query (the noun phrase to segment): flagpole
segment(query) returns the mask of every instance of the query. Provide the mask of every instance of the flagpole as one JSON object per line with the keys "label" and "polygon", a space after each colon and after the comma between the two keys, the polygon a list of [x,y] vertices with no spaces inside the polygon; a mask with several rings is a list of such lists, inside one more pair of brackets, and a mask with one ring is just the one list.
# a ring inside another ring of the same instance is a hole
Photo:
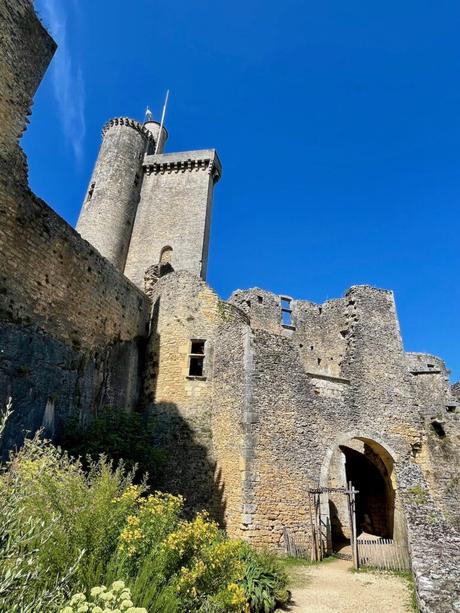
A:
{"label": "flagpole", "polygon": [[169,88],[166,93],[165,101],[163,107],[160,125],[159,135],[157,141],[154,154],[157,154],[162,136],[162,132],[164,124],[165,114],[166,116],[166,110],[169,98]]}

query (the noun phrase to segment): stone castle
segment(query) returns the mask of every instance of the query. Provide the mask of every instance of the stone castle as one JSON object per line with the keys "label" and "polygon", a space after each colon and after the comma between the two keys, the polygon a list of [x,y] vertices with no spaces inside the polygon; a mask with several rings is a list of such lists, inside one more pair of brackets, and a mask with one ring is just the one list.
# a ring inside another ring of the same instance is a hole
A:
{"label": "stone castle", "polygon": [[[15,410],[4,437],[3,454],[41,427],[52,438],[70,415],[89,416],[105,405],[115,410],[150,410],[158,418],[158,445],[168,450],[165,487],[185,495],[191,508],[207,507],[231,535],[283,553],[287,539],[302,539],[310,530],[309,488],[341,488],[350,482],[358,488],[357,521],[361,530],[408,545],[421,611],[460,611],[460,473],[460,386],[450,386],[445,363],[435,356],[404,351],[392,292],[367,286],[354,286],[341,298],[318,304],[257,289],[235,291],[228,301],[222,301],[205,282],[214,185],[221,177],[221,165],[215,150],[163,153],[168,133],[149,117],[144,124],[124,117],[111,120],[104,126],[100,150],[75,231],[28,188],[26,159],[17,142],[25,128],[34,94],[56,47],[36,16],[31,0],[0,0],[0,119],[0,405],[12,396]],[[349,535],[348,511],[342,496],[332,493],[322,496],[321,515],[330,550]]]}

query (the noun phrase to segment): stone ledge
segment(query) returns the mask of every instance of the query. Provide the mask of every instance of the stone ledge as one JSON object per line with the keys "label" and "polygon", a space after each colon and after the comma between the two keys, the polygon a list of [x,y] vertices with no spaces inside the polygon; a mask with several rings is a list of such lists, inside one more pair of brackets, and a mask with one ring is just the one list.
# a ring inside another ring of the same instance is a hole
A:
{"label": "stone ledge", "polygon": [[315,378],[333,382],[340,383],[348,385],[350,384],[350,380],[345,378],[320,373],[312,372],[307,372],[306,374],[311,378]]}

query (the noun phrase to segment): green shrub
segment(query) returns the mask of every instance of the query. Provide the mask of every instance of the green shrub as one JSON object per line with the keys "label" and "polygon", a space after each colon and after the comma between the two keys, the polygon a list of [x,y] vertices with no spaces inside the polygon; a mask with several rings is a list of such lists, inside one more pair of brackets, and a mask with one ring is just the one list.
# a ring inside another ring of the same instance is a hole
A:
{"label": "green shrub", "polygon": [[138,500],[138,512],[127,518],[127,525],[120,535],[116,566],[111,570],[114,576],[122,573],[128,577],[135,599],[150,612],[197,611],[205,610],[220,611],[244,611],[246,603],[243,589],[236,583],[243,578],[243,564],[241,560],[241,542],[228,540],[215,523],[209,520],[206,513],[200,513],[191,521],[182,521],[183,499],[179,496],[157,493]]}
{"label": "green shrub", "polygon": [[126,611],[131,601],[151,613],[229,613],[270,612],[287,598],[285,577],[273,558],[253,552],[243,541],[229,540],[204,511],[188,522],[182,519],[184,501],[181,497],[159,492],[148,494],[145,484],[133,484],[133,473],[125,471],[123,465],[115,466],[104,456],[83,467],[80,461],[37,437],[27,441],[0,475],[0,493],[3,515],[0,525],[0,600],[4,610],[13,613],[30,613],[77,610],[95,613],[99,611],[98,594],[89,592],[93,586],[112,585],[112,590],[104,590],[105,598],[116,611],[117,590],[113,586],[114,581],[124,580],[132,598],[124,598]]}
{"label": "green shrub", "polygon": [[153,441],[155,429],[155,420],[136,412],[121,410],[116,410],[106,407],[99,410],[97,414],[91,418],[87,424],[82,424],[77,416],[71,417],[64,425],[63,431],[58,443],[73,456],[80,457],[85,465],[89,456],[93,461],[98,459],[102,453],[117,464],[121,461],[128,470],[135,470],[138,477],[142,478],[148,473],[150,483],[155,483],[162,464],[164,460],[164,452],[154,446]]}
{"label": "green shrub", "polygon": [[248,547],[245,552],[244,558],[245,568],[242,584],[251,612],[258,613],[271,613],[276,607],[285,605],[289,600],[289,593],[287,589],[288,579],[275,557],[265,553],[259,553],[255,552]]}
{"label": "green shrub", "polygon": [[[122,467],[114,468],[104,457],[91,465],[87,474],[81,464],[50,444],[37,438],[25,442],[24,446],[11,461],[7,471],[0,475],[0,495],[10,521],[1,523],[2,537],[0,541],[0,581],[6,586],[2,595],[12,610],[20,592],[24,601],[35,602],[35,598],[56,590],[56,586],[61,585],[64,592],[71,584],[87,588],[93,586],[105,572],[105,568],[118,545],[118,537],[134,502],[127,494],[132,490],[132,474],[124,472]],[[10,575],[13,560],[18,580],[6,585],[5,581]],[[28,572],[18,567],[18,560],[24,565]],[[124,493],[123,499],[114,504],[114,498],[121,499]]]}

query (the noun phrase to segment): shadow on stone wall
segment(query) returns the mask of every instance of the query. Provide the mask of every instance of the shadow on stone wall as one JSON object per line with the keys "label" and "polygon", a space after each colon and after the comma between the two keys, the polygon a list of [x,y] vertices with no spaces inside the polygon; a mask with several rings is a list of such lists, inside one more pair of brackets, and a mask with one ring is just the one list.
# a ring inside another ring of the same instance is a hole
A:
{"label": "shadow on stone wall", "polygon": [[224,493],[224,485],[221,472],[214,461],[210,458],[208,448],[196,440],[196,434],[187,422],[181,415],[175,403],[159,403],[153,407],[152,411],[157,421],[155,439],[155,444],[165,452],[165,463],[162,469],[158,485],[160,490],[183,495],[186,500],[187,513],[191,514],[202,509],[206,509],[214,520],[224,527],[225,504]]}
{"label": "shadow on stone wall", "polygon": [[8,421],[0,449],[1,456],[4,460],[8,457],[9,451],[21,446],[26,435],[32,435],[41,427],[48,438],[55,439],[61,432],[64,421],[75,414],[84,422],[102,406],[109,406],[115,409],[134,409],[138,403],[141,386],[140,374],[144,351],[144,339],[138,339],[128,342],[116,342],[95,350],[75,349],[33,326],[24,326],[0,321],[0,409],[4,407],[8,399],[12,397],[13,413]]}
{"label": "shadow on stone wall", "polygon": [[161,299],[157,298],[153,305],[150,329],[150,336],[147,348],[143,378],[144,384],[143,397],[141,402],[144,411],[154,416],[156,423],[155,445],[165,452],[165,461],[158,487],[169,492],[183,495],[186,499],[186,507],[189,514],[204,509],[224,528],[225,500],[224,491],[225,487],[221,471],[210,455],[209,450],[212,445],[212,437],[210,416],[206,417],[203,413],[193,407],[187,406],[187,418],[174,402],[156,402],[158,373],[161,356],[160,355],[161,344],[158,329]]}

